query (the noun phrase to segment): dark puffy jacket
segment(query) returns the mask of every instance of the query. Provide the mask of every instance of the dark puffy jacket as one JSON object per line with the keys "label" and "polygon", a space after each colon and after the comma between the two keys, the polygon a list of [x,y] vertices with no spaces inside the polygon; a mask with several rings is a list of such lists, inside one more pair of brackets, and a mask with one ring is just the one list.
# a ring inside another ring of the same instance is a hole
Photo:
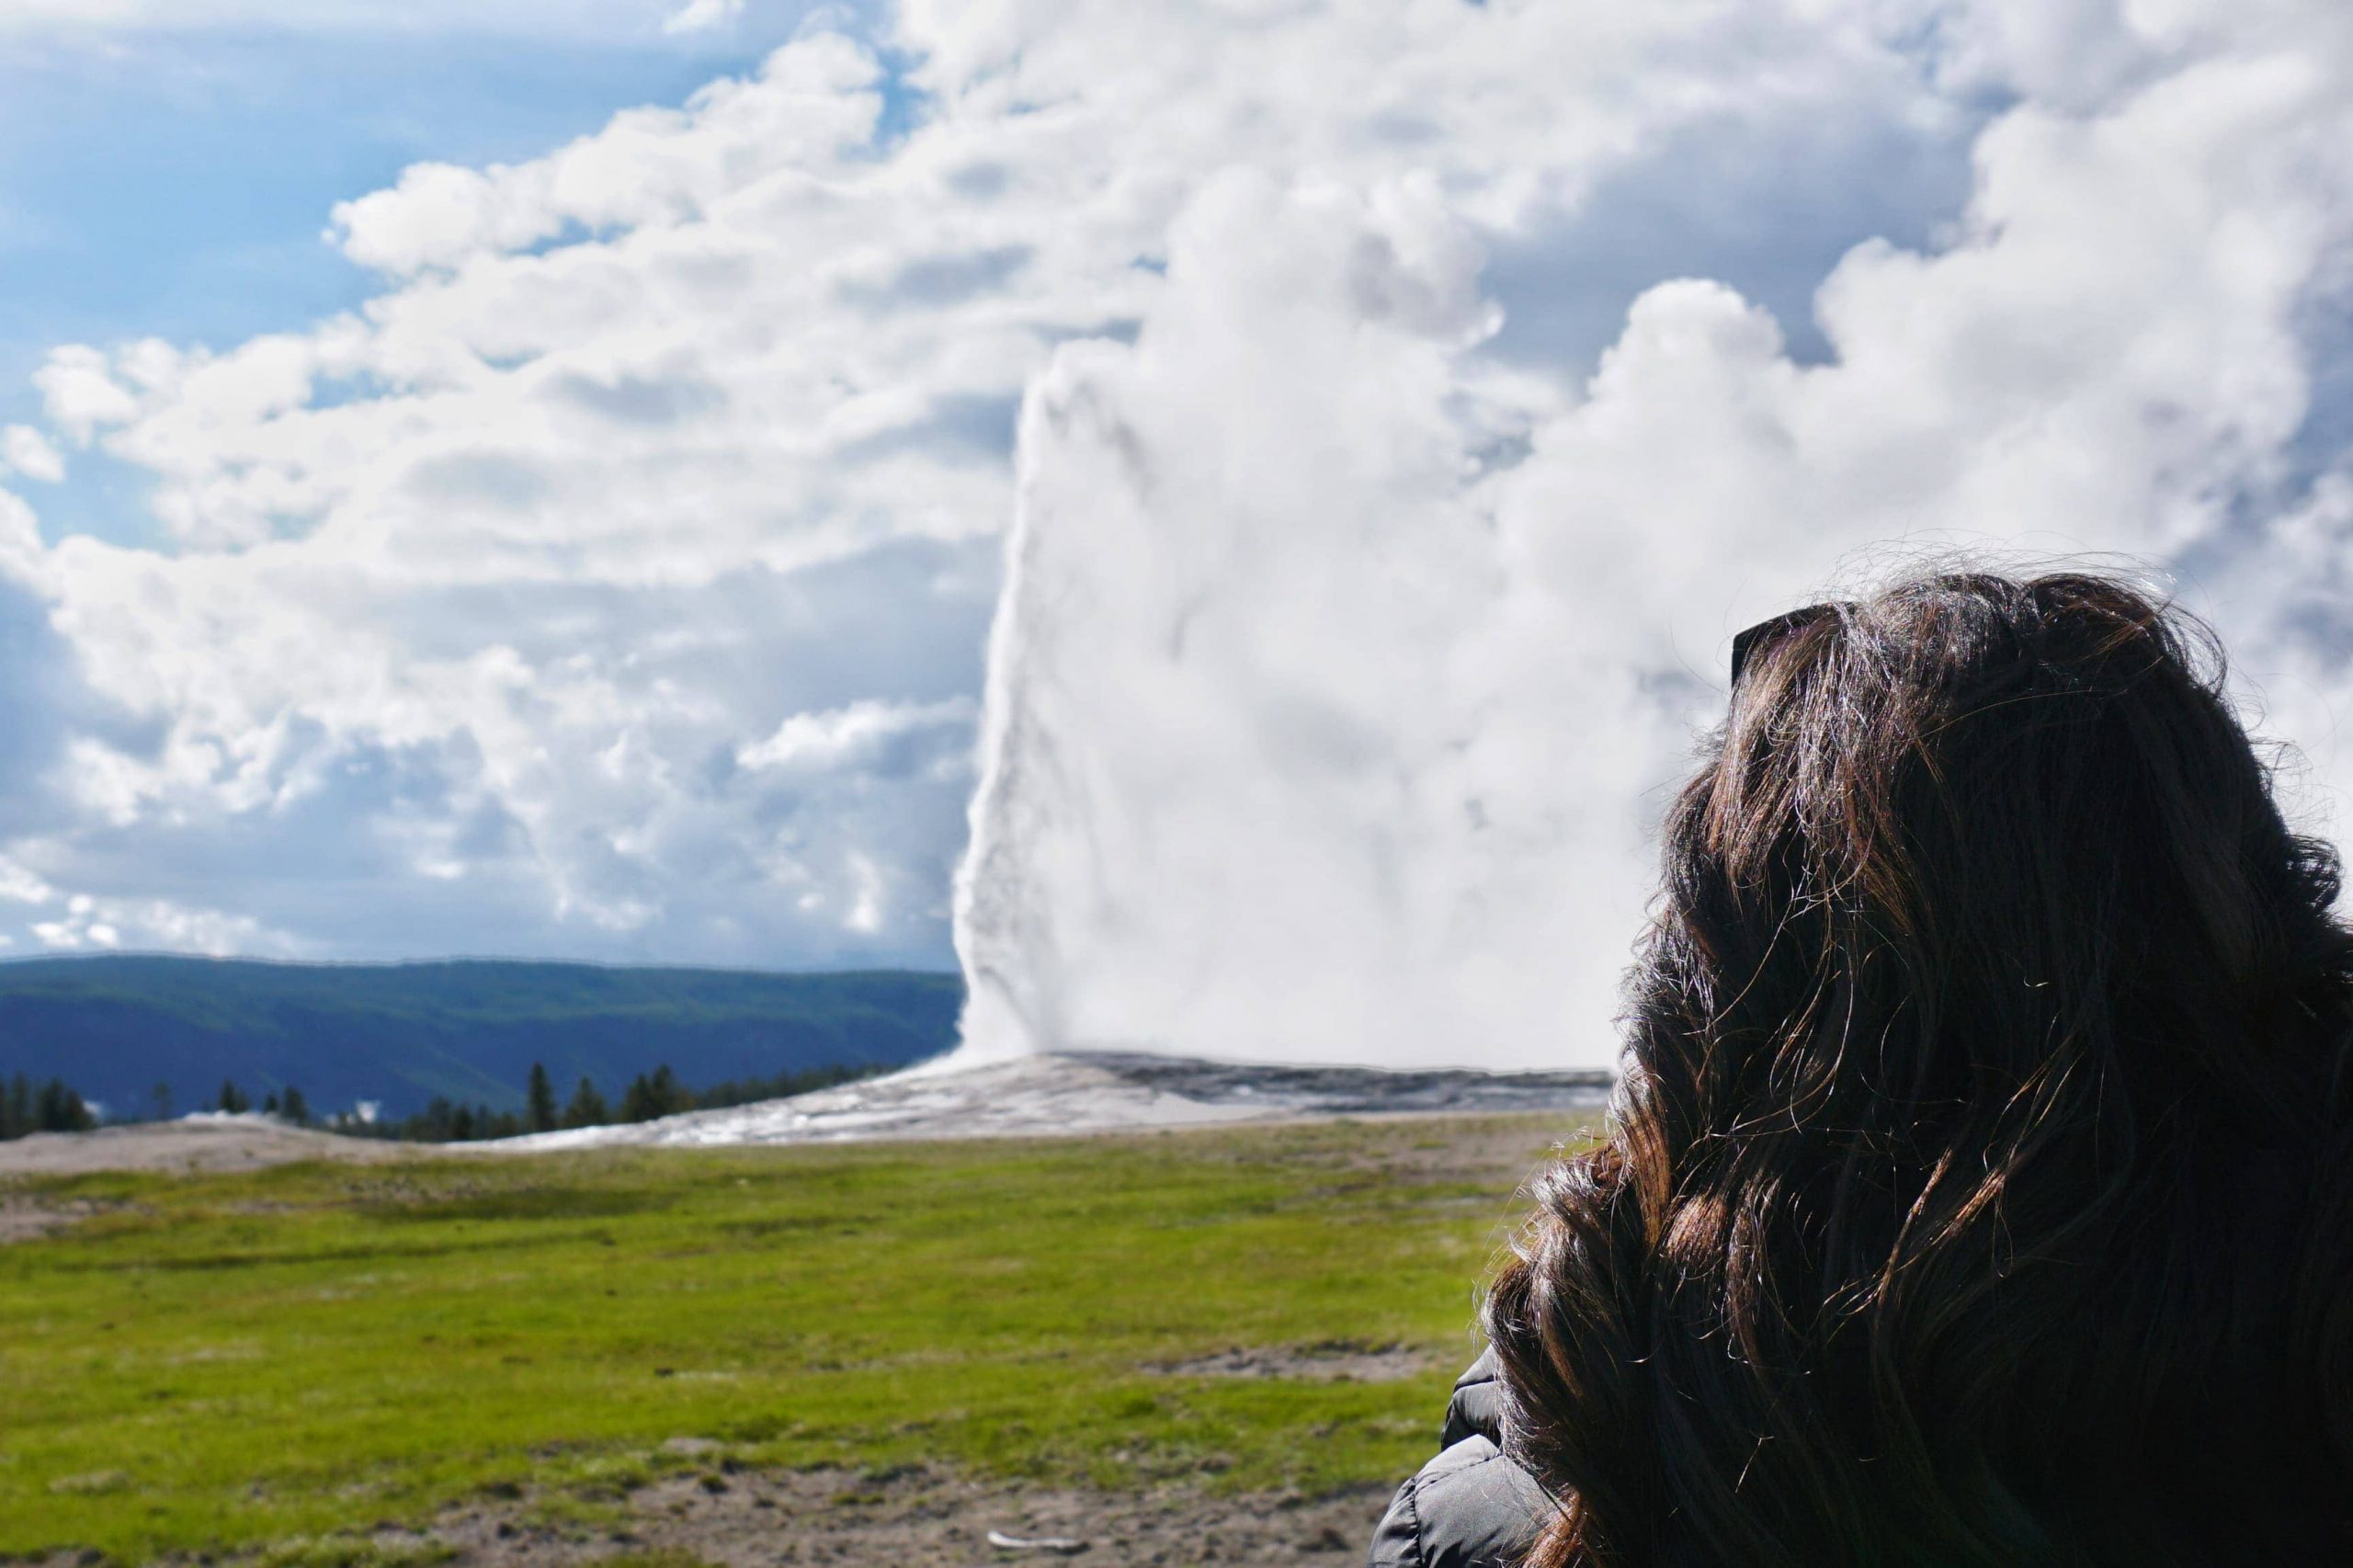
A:
{"label": "dark puffy jacket", "polygon": [[1501,1452],[1500,1403],[1493,1350],[1483,1353],[1454,1387],[1440,1437],[1441,1451],[1400,1488],[1376,1531],[1369,1556],[1370,1568],[1512,1568],[1532,1546],[1555,1507],[1534,1479]]}

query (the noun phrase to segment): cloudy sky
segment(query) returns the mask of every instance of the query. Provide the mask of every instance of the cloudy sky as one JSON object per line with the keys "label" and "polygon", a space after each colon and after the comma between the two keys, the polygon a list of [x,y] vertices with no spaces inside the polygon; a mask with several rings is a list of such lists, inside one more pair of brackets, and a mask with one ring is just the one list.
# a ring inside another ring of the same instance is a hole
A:
{"label": "cloudy sky", "polygon": [[967,960],[981,983],[978,1036],[1384,1059],[1597,1060],[1643,886],[1648,822],[1714,707],[1730,631],[1832,584],[1954,548],[2143,563],[2224,628],[2263,727],[2292,743],[2297,809],[2333,827],[2342,774],[2353,517],[2353,17],[2336,0],[933,0],[820,8],[777,0],[0,0],[0,952],[121,947],[370,959],[462,952],[794,966]]}

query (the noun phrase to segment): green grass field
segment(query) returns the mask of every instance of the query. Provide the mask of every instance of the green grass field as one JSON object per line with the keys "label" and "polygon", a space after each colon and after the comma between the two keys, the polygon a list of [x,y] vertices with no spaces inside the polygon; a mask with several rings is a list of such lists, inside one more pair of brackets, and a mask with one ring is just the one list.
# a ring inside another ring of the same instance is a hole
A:
{"label": "green grass field", "polygon": [[[368,1166],[311,1165],[209,1178],[108,1175],[47,1183],[33,1194],[109,1205],[68,1231],[0,1248],[0,1555],[92,1547],[128,1562],[171,1551],[245,1552],[427,1516],[458,1499],[517,1493],[593,1505],[679,1460],[662,1445],[682,1435],[716,1440],[731,1461],[757,1465],[946,1463],[985,1473],[1120,1486],[1182,1476],[1211,1485],[1321,1489],[1403,1474],[1427,1455],[1448,1383],[1470,1351],[1473,1292],[1516,1217],[1513,1188],[1563,1129],[1522,1120],[1359,1123],[1071,1141],[721,1152],[647,1151]],[[1426,1348],[1427,1371],[1389,1382],[1173,1375],[1155,1369],[1232,1347],[1299,1347],[1335,1342]]]}

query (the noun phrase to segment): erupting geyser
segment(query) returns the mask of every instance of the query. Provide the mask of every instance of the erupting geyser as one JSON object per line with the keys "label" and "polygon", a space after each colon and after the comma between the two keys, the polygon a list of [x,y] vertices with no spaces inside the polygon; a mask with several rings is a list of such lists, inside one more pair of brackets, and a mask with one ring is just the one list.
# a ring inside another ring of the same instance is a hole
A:
{"label": "erupting geyser", "polygon": [[1365,196],[1237,176],[1208,190],[1174,236],[1167,295],[1133,346],[1074,344],[1032,390],[1022,422],[1019,511],[992,655],[972,846],[959,891],[957,936],[972,989],[964,1030],[969,1056],[1058,1048],[1142,1048],[1221,1058],[1498,1067],[1606,1062],[1614,993],[1640,914],[1643,826],[1705,684],[1655,676],[1672,653],[1636,606],[1597,592],[1572,613],[1555,593],[1590,563],[1537,559],[1504,504],[1503,471],[1528,449],[1529,389],[1470,358],[1495,318],[1476,288],[1480,256],[1429,188],[1407,184]]}

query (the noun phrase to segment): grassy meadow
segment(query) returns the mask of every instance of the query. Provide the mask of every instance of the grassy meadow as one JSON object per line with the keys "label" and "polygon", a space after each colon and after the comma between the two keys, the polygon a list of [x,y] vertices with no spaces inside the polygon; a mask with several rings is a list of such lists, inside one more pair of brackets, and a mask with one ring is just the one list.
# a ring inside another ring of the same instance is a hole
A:
{"label": "grassy meadow", "polygon": [[[946,1464],[985,1474],[1120,1486],[1179,1478],[1213,1487],[1323,1489],[1402,1475],[1427,1455],[1448,1384],[1470,1352],[1473,1290],[1515,1218],[1514,1187],[1565,1129],[1543,1119],[1365,1122],[1062,1141],[724,1151],[648,1150],[361,1165],[313,1164],[210,1177],[109,1174],[17,1185],[20,1197],[98,1209],[60,1233],[0,1248],[0,1556],[89,1548],[127,1562],[161,1553],[223,1552],[290,1562],[288,1544],[414,1521],[469,1497],[529,1495],[541,1510],[589,1512],[678,1467]],[[1234,1348],[1295,1349],[1336,1344],[1426,1351],[1425,1371],[1388,1381],[1206,1375],[1181,1364]]]}

